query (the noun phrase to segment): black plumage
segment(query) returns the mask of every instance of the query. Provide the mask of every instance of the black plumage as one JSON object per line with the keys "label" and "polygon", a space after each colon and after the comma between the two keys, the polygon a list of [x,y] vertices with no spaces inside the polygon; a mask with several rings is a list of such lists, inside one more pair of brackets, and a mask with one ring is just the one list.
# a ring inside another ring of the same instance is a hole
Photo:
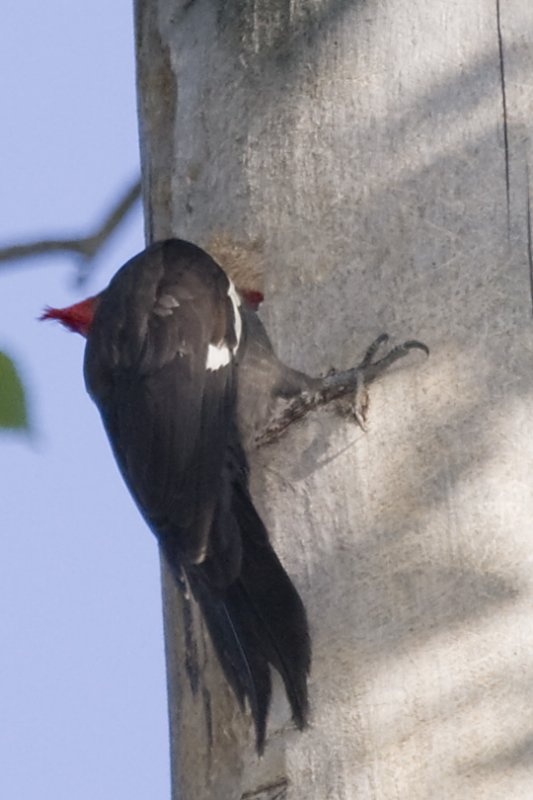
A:
{"label": "black plumage", "polygon": [[276,397],[298,392],[313,381],[283,366],[276,358],[257,315],[242,306],[225,272],[201,248],[177,239],[153,245],[130,261],[117,273],[99,301],[87,341],[84,371],[88,390],[98,407],[122,474],[140,510],[155,535],[172,572],[180,579],[184,574],[202,611],[222,668],[242,707],[247,699],[255,722],[258,751],[263,749],[271,688],[270,665],[282,675],[295,724],[302,729],[308,716],[307,680],[310,664],[310,641],[304,605],[273,549],[249,493],[246,451],[256,428],[267,418]]}

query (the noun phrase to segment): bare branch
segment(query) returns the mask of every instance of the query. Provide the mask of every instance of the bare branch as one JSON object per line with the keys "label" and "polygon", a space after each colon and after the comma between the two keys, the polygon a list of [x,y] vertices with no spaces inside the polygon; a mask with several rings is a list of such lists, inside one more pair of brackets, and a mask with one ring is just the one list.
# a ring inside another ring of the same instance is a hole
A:
{"label": "bare branch", "polygon": [[141,183],[137,178],[133,185],[129,186],[127,190],[105,218],[102,224],[91,234],[84,237],[47,239],[0,247],[0,260],[5,266],[9,262],[52,253],[69,253],[82,257],[83,261],[80,271],[79,278],[81,282],[86,276],[88,263],[93,259],[139,198],[141,194]]}

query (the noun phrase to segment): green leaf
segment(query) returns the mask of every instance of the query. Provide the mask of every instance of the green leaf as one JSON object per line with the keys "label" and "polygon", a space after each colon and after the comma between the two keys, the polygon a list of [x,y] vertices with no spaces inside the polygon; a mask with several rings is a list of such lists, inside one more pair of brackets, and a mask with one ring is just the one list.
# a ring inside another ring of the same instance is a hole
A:
{"label": "green leaf", "polygon": [[22,383],[12,360],[0,351],[0,428],[24,430],[28,429],[28,422],[27,409],[24,389]]}

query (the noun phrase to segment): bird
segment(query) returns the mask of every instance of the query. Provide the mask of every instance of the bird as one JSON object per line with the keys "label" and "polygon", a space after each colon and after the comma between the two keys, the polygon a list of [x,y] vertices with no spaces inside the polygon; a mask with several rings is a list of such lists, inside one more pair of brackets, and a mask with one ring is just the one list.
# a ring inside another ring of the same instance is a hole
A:
{"label": "bird", "polygon": [[255,446],[280,435],[286,427],[318,405],[352,393],[356,418],[363,424],[366,385],[414,347],[429,352],[418,340],[407,341],[376,361],[375,353],[389,337],[381,336],[371,345],[359,367],[338,374],[331,370],[325,378],[313,378],[286,365],[277,357],[256,309],[263,296],[249,289],[237,289],[222,267],[202,248],[181,239],[169,239],[152,244],[121,267],[104,291],[64,309],[46,307],[42,319],[55,319],[86,338],[84,373],[86,389],[98,408],[120,472],[143,518],[155,536],[168,567],[179,588],[187,587],[199,606],[224,675],[242,710],[248,704],[255,727],[256,752],[264,752],[268,714],[272,691],[272,668],[281,675],[295,726],[303,731],[309,720],[308,680],[311,666],[311,639],[305,605],[274,549],[251,495],[249,457]]}

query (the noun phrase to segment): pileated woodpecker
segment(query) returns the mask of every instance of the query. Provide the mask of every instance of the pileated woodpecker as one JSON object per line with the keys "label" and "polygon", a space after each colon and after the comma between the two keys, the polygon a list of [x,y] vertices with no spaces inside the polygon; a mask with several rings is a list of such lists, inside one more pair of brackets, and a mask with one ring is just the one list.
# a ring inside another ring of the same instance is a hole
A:
{"label": "pileated woodpecker", "polygon": [[270,665],[282,676],[295,724],[302,730],[308,717],[307,679],[310,667],[311,647],[305,609],[298,593],[274,551],[250,495],[247,454],[250,448],[279,434],[292,421],[318,405],[349,394],[355,397],[355,414],[362,422],[365,385],[412,348],[428,349],[415,340],[404,343],[376,362],[374,354],[387,337],[377,339],[358,368],[316,379],[283,365],[274,353],[266,333],[252,306],[260,297],[238,293],[228,276],[206,252],[191,243],[174,239],[154,244],[122,266],[103,293],[65,309],[47,309],[42,317],[59,319],[63,324],[87,337],[84,371],[87,389],[99,409],[119,468],[142,515],[157,538],[169,568],[182,587],[184,577],[200,607],[224,673],[242,708],[247,699],[255,723],[257,751],[262,752],[271,692]]}

